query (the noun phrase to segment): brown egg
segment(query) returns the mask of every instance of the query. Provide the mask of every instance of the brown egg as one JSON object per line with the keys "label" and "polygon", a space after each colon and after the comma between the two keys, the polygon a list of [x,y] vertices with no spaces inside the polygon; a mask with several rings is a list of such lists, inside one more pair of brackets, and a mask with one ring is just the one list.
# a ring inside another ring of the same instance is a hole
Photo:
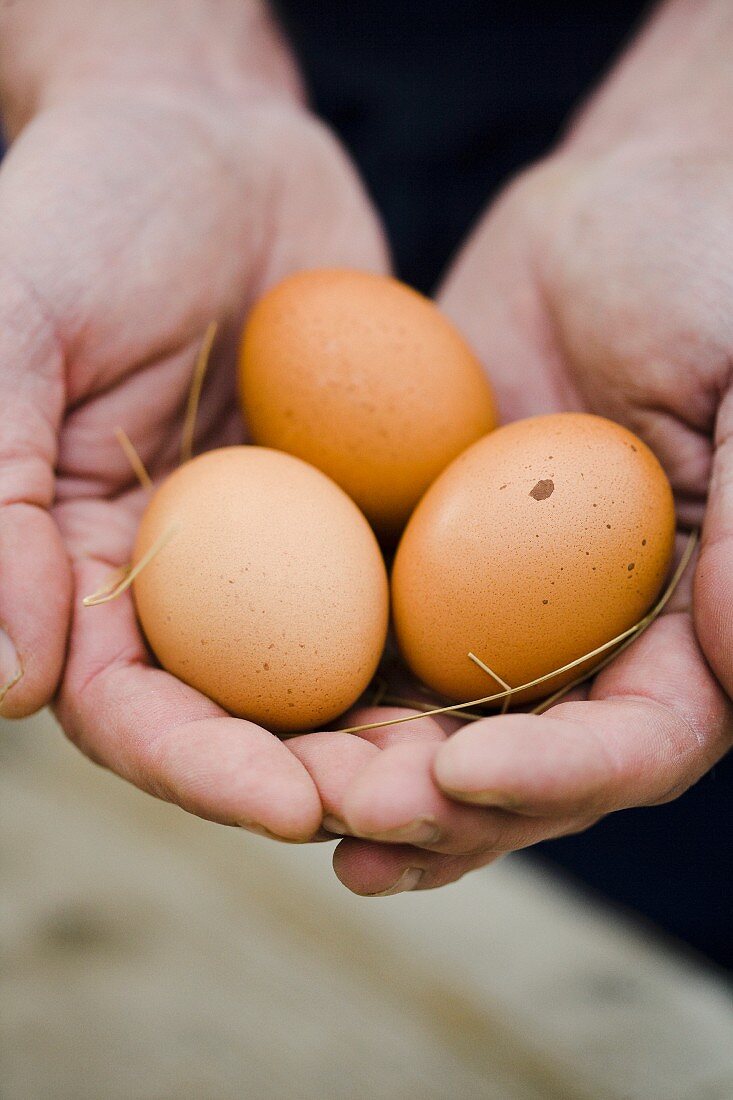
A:
{"label": "brown egg", "polygon": [[[566,413],[514,422],[480,440],[454,461],[424,496],[407,527],[397,551],[392,578],[393,612],[400,649],[415,674],[437,692],[458,701],[488,696],[497,685],[467,657],[471,651],[512,687],[520,686],[578,659],[635,624],[645,614],[661,590],[672,558],[675,526],[672,493],[665,474],[651,451],[633,434],[617,424],[593,415]],[[515,702],[541,698],[578,676],[580,667],[516,697]]]}
{"label": "brown egg", "polygon": [[349,707],[369,684],[384,647],[388,616],[388,584],[383,559],[367,521],[343,491],[319,471],[292,456],[260,447],[229,447],[205,453],[176,470],[155,493],[143,517],[135,543],[135,562],[169,530],[170,539],[134,581],[135,604],[147,640],[163,667],[231,712],[279,732],[307,729],[328,722]]}
{"label": "brown egg", "polygon": [[493,396],[481,365],[458,332],[428,299],[393,278],[352,270],[308,270],[284,279],[255,305],[246,327],[240,354],[240,389],[244,415],[254,442],[298,455],[328,474],[355,500],[378,532],[388,538],[398,535],[423,492],[454,457],[497,424]]}

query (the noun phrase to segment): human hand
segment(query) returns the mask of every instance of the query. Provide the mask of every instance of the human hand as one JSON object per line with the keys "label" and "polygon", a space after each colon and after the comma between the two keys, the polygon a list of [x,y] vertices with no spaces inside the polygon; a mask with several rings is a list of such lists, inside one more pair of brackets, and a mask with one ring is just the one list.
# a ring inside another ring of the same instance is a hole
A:
{"label": "human hand", "polygon": [[[199,412],[198,449],[242,441],[234,387],[234,347],[248,303],[287,271],[337,263],[381,270],[387,262],[378,222],[335,139],[306,112],[292,72],[281,80],[282,57],[249,90],[244,79],[198,72],[188,58],[182,74],[170,73],[170,42],[164,72],[115,65],[114,77],[90,74],[90,66],[28,96],[5,89],[6,118],[18,133],[0,170],[0,386],[4,406],[0,432],[0,618],[7,637],[0,650],[0,684],[12,682],[19,661],[24,675],[4,694],[3,715],[27,715],[51,698],[61,672],[68,635],[68,657],[56,706],[66,732],[88,755],[141,787],[205,817],[301,841],[316,833],[322,817],[318,793],[304,768],[278,739],[253,724],[230,717],[202,695],[151,665],[128,594],[111,604],[82,609],[80,599],[105,582],[114,568],[127,562],[144,499],[113,434],[118,424],[130,435],[154,479],[164,477],[178,462],[181,423],[195,356],[208,322],[220,321],[220,335]],[[263,24],[256,53],[277,52]],[[148,5],[137,6],[143,20],[154,19]]]}
{"label": "human hand", "polygon": [[674,487],[680,528],[703,525],[700,555],[663,616],[583,690],[543,714],[496,716],[464,726],[450,737],[430,719],[378,733],[329,742],[325,738],[293,746],[312,771],[329,814],[354,838],[343,842],[334,857],[338,876],[357,893],[442,885],[510,850],[583,829],[605,814],[631,806],[656,804],[676,797],[707,771],[731,744],[731,707],[713,673],[733,696],[733,329],[729,317],[733,272],[726,253],[733,231],[733,162],[728,157],[664,152],[631,145],[594,157],[565,150],[520,178],[492,207],[458,257],[445,283],[440,302],[480,354],[497,391],[503,420],[566,409],[585,409],[623,422],[653,446]]}

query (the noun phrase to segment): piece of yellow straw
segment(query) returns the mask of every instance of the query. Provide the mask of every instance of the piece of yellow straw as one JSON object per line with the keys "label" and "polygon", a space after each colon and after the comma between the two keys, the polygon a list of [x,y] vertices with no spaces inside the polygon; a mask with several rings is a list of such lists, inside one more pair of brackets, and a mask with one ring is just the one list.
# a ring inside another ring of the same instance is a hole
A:
{"label": "piece of yellow straw", "polygon": [[[114,600],[130,587],[134,580],[163,548],[178,529],[177,524],[172,524],[153,544],[137,563],[134,567],[122,567],[124,575],[121,579],[114,582],[108,581],[100,590],[83,598],[82,602],[85,607],[95,606]],[[116,574],[119,578],[119,569]]]}
{"label": "piece of yellow straw", "polygon": [[153,490],[153,484],[144,463],[134,445],[129,437],[122,427],[119,426],[114,429],[114,433],[138,480],[143,488],[149,491]]}
{"label": "piece of yellow straw", "polygon": [[[345,728],[335,732],[353,734],[393,725],[407,723],[421,717],[430,717],[448,713],[458,713],[468,707],[480,706],[506,699],[539,685],[565,673],[623,643],[629,644],[645,630],[658,617],[673,595],[690,561],[698,539],[698,531],[692,531],[689,536],[683,554],[666,590],[651,610],[637,623],[614,638],[579,658],[563,666],[520,686],[507,689],[486,697],[424,711],[418,714]],[[617,654],[613,653],[603,662],[562,689],[563,694],[592,676]],[[471,659],[496,679],[496,675],[473,654],[469,653]],[[551,705],[549,700],[545,700],[546,705]],[[555,693],[555,697],[559,697],[560,693]]]}
{"label": "piece of yellow straw", "polygon": [[180,463],[182,464],[192,459],[197,412],[212,348],[218,327],[216,322],[212,321],[207,328],[199,351],[196,360],[190,388],[182,433],[180,453]]}

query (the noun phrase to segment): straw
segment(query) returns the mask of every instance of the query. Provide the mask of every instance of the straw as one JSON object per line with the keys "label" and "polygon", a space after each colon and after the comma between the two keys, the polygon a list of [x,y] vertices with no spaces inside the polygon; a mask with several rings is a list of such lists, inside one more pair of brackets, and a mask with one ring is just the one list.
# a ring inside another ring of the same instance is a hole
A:
{"label": "straw", "polygon": [[[423,711],[419,714],[349,727],[336,731],[347,734],[354,734],[388,726],[406,723],[421,718],[463,711],[467,708],[485,705],[509,698],[551,680],[624,643],[628,645],[647,629],[663,610],[673,595],[689,563],[698,540],[698,531],[692,531],[690,535],[679,563],[664,593],[649,612],[637,623],[602,645],[567,664],[517,687],[509,687],[498,693],[469,701]],[[603,661],[566,686],[545,702],[544,710],[551,704],[550,700],[557,698],[594,675],[618,654],[613,652]],[[498,679],[495,673],[474,654],[468,653],[469,658],[491,675],[494,679]]]}

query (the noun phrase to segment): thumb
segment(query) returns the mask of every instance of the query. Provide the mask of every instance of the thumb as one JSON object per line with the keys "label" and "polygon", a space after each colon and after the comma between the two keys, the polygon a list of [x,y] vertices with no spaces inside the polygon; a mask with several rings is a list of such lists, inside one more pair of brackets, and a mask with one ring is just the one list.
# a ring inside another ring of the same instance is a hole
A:
{"label": "thumb", "polygon": [[694,608],[696,632],[707,659],[729,696],[733,699],[733,384],[721,402],[716,423],[714,457],[698,565],[695,576],[694,593]]}
{"label": "thumb", "polygon": [[63,664],[71,595],[70,568],[58,530],[48,511],[53,501],[57,433],[63,406],[63,358],[52,327],[30,290],[6,271],[0,271],[0,399],[3,408],[0,420],[0,714],[6,717],[24,717],[51,701]]}

